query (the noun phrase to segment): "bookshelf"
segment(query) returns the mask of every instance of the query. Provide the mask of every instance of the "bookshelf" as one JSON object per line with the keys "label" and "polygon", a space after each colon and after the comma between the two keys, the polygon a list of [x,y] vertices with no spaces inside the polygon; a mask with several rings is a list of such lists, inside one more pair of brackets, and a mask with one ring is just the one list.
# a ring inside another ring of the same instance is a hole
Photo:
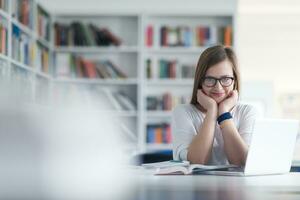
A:
{"label": "bookshelf", "polygon": [[41,16],[39,13],[42,8],[43,12],[43,15],[47,15],[47,19],[50,20],[50,15],[45,9],[34,0],[1,0],[0,5],[0,52],[1,76],[2,77],[13,82],[18,94],[19,93],[26,104],[45,105],[49,103],[50,88],[52,76],[51,75],[51,61],[52,47],[50,39],[39,33],[44,30],[43,34],[50,33],[50,21],[45,23],[45,18],[40,20]]}
{"label": "bookshelf", "polygon": [[[142,152],[171,149],[170,136],[165,136],[170,128],[171,110],[176,104],[188,102],[192,91],[193,77],[196,63],[200,54],[207,46],[218,43],[226,43],[232,46],[232,39],[233,15],[227,13],[213,14],[189,14],[185,15],[167,14],[134,14],[132,15],[120,13],[116,14],[79,15],[73,14],[54,16],[54,26],[71,27],[75,22],[87,26],[91,24],[106,28],[122,41],[120,45],[95,45],[95,42],[75,45],[76,41],[65,40],[61,41],[61,45],[55,45],[54,53],[59,63],[67,63],[66,58],[61,60],[60,55],[79,55],[91,60],[111,59],[128,76],[124,79],[110,77],[106,78],[93,78],[73,76],[70,72],[66,77],[58,75],[53,79],[54,85],[73,85],[89,87],[104,87],[111,92],[121,90],[127,94],[134,101],[135,109],[129,111],[120,109],[115,106],[110,107],[107,112],[111,112],[129,127],[130,137],[135,138],[134,145],[138,152]],[[160,133],[159,139],[155,141],[155,131]],[[162,33],[163,27],[171,32]],[[149,129],[153,138],[149,138]],[[53,44],[60,44],[56,40]]]}
{"label": "bookshelf", "polygon": [[[69,14],[51,14],[41,5],[34,0],[7,0],[5,6],[0,7],[0,34],[4,31],[6,35],[4,46],[5,51],[0,44],[0,77],[7,77],[27,89],[20,91],[26,101],[37,104],[59,106],[68,101],[85,106],[89,111],[115,116],[116,122],[121,128],[125,138],[129,141],[132,152],[142,152],[171,149],[170,123],[171,117],[171,110],[176,104],[188,102],[192,91],[193,75],[198,58],[201,53],[207,46],[217,43],[232,43],[234,19],[233,15],[229,13],[179,14],[129,13]],[[97,110],[89,110],[94,108],[90,102],[103,102],[103,105],[97,105]],[[76,35],[80,32],[84,32],[84,36]],[[152,139],[147,133],[152,132]],[[23,14],[17,13],[23,9]],[[84,40],[78,38],[87,36]]]}
{"label": "bookshelf", "polygon": [[[171,123],[171,109],[178,104],[188,102],[191,96],[193,84],[193,77],[198,59],[200,54],[207,46],[219,43],[233,45],[233,33],[232,28],[234,24],[234,18],[232,14],[224,13],[218,14],[177,14],[150,14],[142,17],[142,25],[143,29],[142,60],[142,77],[143,87],[141,97],[144,104],[142,108],[142,119],[141,130],[144,134],[141,135],[141,141],[148,141],[148,143],[141,144],[143,151],[165,150],[172,149],[172,145],[166,141],[168,130],[156,130],[153,136],[153,131],[149,125],[160,127]],[[149,141],[149,136],[156,138],[156,140]]]}
{"label": "bookshelf", "polygon": [[[106,105],[96,105],[96,112],[100,112],[104,115],[112,115],[116,121],[114,123],[121,128],[122,134],[124,138],[129,144],[127,151],[134,152],[138,152],[138,121],[140,117],[138,106],[139,70],[138,64],[140,57],[140,49],[138,27],[139,19],[137,15],[112,15],[108,14],[90,15],[69,15],[55,15],[53,23],[54,65],[55,67],[53,76],[54,100],[54,104],[60,105],[60,99],[66,99],[64,96],[67,91],[75,90],[79,97],[76,99],[82,104],[86,104],[86,99],[80,97],[84,96],[79,90],[85,90],[93,97],[93,101],[99,99],[100,103]],[[86,35],[80,36],[75,33],[79,29]],[[80,38],[87,37],[82,42],[77,40]],[[89,73],[88,68],[93,68],[92,72]],[[72,58],[75,62],[70,62],[70,57]],[[117,71],[121,71],[121,73],[114,73]],[[107,35],[114,36],[108,38]],[[71,96],[75,96],[72,92]]]}

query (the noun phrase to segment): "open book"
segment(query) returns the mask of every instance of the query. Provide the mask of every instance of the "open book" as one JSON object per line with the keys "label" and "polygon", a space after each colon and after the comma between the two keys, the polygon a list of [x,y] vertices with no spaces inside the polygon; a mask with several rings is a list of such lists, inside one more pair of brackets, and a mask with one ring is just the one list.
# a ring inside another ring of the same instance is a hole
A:
{"label": "open book", "polygon": [[195,174],[199,174],[206,171],[219,170],[227,170],[235,168],[240,168],[239,166],[233,165],[208,165],[194,164],[190,164],[192,165],[184,166],[173,166],[169,167],[157,168],[155,175],[182,175]]}
{"label": "open book", "polygon": [[169,160],[171,161],[167,161],[151,163],[142,164],[142,168],[143,167],[147,169],[159,169],[166,168],[177,167],[181,166],[186,167],[190,165],[189,161]]}

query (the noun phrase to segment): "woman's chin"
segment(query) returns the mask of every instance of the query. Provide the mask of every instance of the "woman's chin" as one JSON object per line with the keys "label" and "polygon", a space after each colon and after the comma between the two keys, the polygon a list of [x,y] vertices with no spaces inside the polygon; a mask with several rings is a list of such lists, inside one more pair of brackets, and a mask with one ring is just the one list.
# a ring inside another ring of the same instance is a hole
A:
{"label": "woman's chin", "polygon": [[214,97],[213,99],[215,100],[217,104],[218,104],[224,100],[226,98],[224,97]]}

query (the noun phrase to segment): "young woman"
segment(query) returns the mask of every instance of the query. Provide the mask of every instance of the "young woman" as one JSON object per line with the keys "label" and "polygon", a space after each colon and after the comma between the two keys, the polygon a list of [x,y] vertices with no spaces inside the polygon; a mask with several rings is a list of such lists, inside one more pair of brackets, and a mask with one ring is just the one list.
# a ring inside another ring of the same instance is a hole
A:
{"label": "young woman", "polygon": [[240,90],[240,76],[235,53],[231,48],[219,45],[206,49],[201,55],[198,62],[195,77],[192,98],[190,104],[180,105],[174,109],[172,119],[173,143],[173,158],[179,160],[187,160],[192,163],[212,165],[227,164],[244,165],[246,160],[249,145],[253,126],[256,116],[256,110],[251,106],[238,102],[238,97]]}

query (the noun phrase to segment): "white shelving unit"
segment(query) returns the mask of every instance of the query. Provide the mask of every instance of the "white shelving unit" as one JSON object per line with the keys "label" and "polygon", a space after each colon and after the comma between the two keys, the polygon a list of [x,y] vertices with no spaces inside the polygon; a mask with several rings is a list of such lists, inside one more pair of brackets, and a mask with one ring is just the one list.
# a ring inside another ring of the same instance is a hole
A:
{"label": "white shelving unit", "polygon": [[[37,11],[38,7],[43,8],[34,0],[30,0],[28,5],[29,13],[28,20],[32,20],[32,28],[20,22],[15,15],[13,7],[14,8],[21,5],[22,1],[10,0],[6,0],[6,9],[0,9],[0,15],[1,23],[4,24],[7,29],[6,37],[7,39],[6,44],[7,54],[0,54],[1,68],[7,68],[6,72],[3,76],[14,83],[18,92],[23,97],[23,101],[29,105],[33,104],[42,106],[49,103],[50,88],[52,77],[49,70],[48,73],[42,70],[41,62],[39,56],[40,48],[46,48],[50,57],[52,52],[52,46],[50,40],[48,41],[38,35]],[[14,33],[14,30],[18,30],[22,36],[19,42],[20,48],[14,47],[13,37]],[[32,45],[32,52],[27,52],[25,53],[20,50],[25,44],[26,41]],[[12,55],[19,51],[22,53],[17,54],[20,59],[19,59]],[[30,63],[25,63],[22,59],[27,59]],[[48,68],[51,68],[50,58],[49,59]],[[26,56],[26,54],[31,56]]]}
{"label": "white shelving unit", "polygon": [[[134,110],[126,110],[117,108],[113,105],[110,107],[103,110],[96,108],[95,112],[99,112],[104,115],[113,115],[116,119],[116,125],[120,125],[123,134],[129,139],[130,147],[128,147],[130,151],[135,152],[139,150],[138,143],[139,138],[138,131],[138,126],[140,117],[138,96],[140,96],[138,92],[140,79],[139,70],[140,51],[141,47],[138,39],[142,33],[139,33],[139,17],[135,15],[122,14],[118,15],[103,14],[95,15],[83,15],[69,14],[67,15],[57,15],[53,16],[53,23],[69,25],[73,22],[79,22],[83,24],[93,24],[99,27],[103,27],[107,28],[118,37],[121,39],[122,43],[120,46],[55,46],[54,51],[54,58],[61,55],[76,55],[92,61],[110,60],[127,74],[128,78],[116,79],[109,78],[107,79],[96,79],[69,77],[63,77],[54,75],[53,82],[53,87],[83,87],[97,93],[97,91],[102,92],[101,89],[105,88],[113,93],[121,91],[132,99],[136,107]],[[106,97],[98,100],[105,102]]]}
{"label": "white shelving unit", "polygon": [[176,67],[176,78],[162,78],[162,79],[155,77],[151,79],[147,78],[146,73],[147,65],[145,61],[147,58],[152,59],[152,67],[157,69],[160,67],[158,63],[160,59],[167,60],[176,60],[179,65],[187,64],[190,65],[196,65],[200,55],[207,46],[202,46],[192,45],[184,47],[180,46],[172,46],[174,47],[163,46],[160,44],[161,38],[160,29],[162,26],[181,27],[183,26],[191,28],[199,26],[216,27],[221,26],[234,25],[233,21],[234,19],[233,14],[224,13],[216,14],[185,14],[177,14],[150,14],[142,16],[142,25],[144,32],[150,24],[153,28],[154,36],[153,43],[150,47],[144,43],[142,46],[142,57],[143,62],[141,67],[143,72],[141,73],[143,89],[142,87],[141,100],[143,101],[144,105],[141,112],[142,122],[140,125],[141,135],[141,147],[142,151],[168,150],[172,149],[172,144],[149,144],[145,143],[147,135],[146,134],[146,129],[148,124],[171,123],[171,110],[146,111],[146,100],[147,96],[158,95],[165,93],[170,93],[173,95],[191,96],[193,85],[193,78],[182,78],[180,75],[180,67]]}
{"label": "white shelving unit", "polygon": [[[136,13],[132,14],[124,13],[118,13],[110,14],[106,13],[92,14],[79,14],[49,15],[52,30],[55,23],[69,24],[75,21],[88,24],[88,22],[100,27],[106,27],[117,36],[121,38],[122,42],[121,46],[55,46],[55,35],[54,31],[51,32],[49,41],[44,38],[39,37],[37,33],[37,22],[33,23],[33,28],[24,25],[12,16],[12,6],[15,1],[9,1],[9,9],[6,11],[0,10],[0,16],[2,21],[4,20],[7,25],[8,31],[8,55],[0,54],[0,60],[7,63],[8,67],[8,76],[19,77],[15,74],[22,69],[26,74],[25,79],[30,82],[31,92],[32,99],[36,102],[45,101],[47,98],[41,100],[37,99],[40,95],[45,96],[43,89],[45,85],[50,92],[52,102],[56,105],[56,98],[64,97],[64,87],[66,92],[67,91],[77,87],[98,92],[103,89],[117,93],[121,91],[132,99],[136,108],[132,110],[117,109],[113,104],[112,107],[104,110],[92,110],[95,112],[116,116],[116,120],[123,124],[124,134],[130,135],[132,142],[132,150],[136,152],[145,152],[159,150],[169,150],[172,148],[170,143],[147,143],[147,125],[156,124],[165,124],[170,123],[171,115],[170,109],[166,110],[147,110],[147,97],[152,96],[161,96],[166,93],[176,96],[180,99],[183,95],[187,99],[191,94],[194,80],[190,77],[183,78],[181,74],[182,65],[196,65],[198,58],[201,53],[207,46],[201,46],[197,45],[169,47],[160,45],[160,30],[162,26],[169,26],[173,27],[186,26],[192,29],[198,26],[216,27],[230,25],[234,27],[234,18],[233,14],[223,13],[215,14],[202,13],[188,14],[160,14],[150,13],[144,14]],[[92,79],[63,76],[57,76],[56,71],[60,67],[56,62],[60,55],[72,55],[83,56],[84,58],[92,60],[111,60],[127,74],[129,78],[121,79]],[[49,50],[50,64],[49,74],[39,70],[41,67],[28,65],[12,58],[12,40],[13,26],[17,27],[32,40],[33,43],[40,45]],[[147,59],[152,60],[152,69],[159,74],[159,60],[175,60],[179,63],[176,69],[176,77],[172,78],[159,78],[159,76],[151,78],[147,78]],[[145,43],[146,37],[146,30],[149,25],[153,26],[153,45],[149,46]],[[34,16],[36,16],[40,5],[33,0],[30,1],[33,3]],[[77,95],[86,99],[82,94]],[[3,74],[2,69],[0,74]]]}
{"label": "white shelving unit", "polygon": [[[150,111],[146,110],[147,103],[146,98],[150,95],[161,95],[165,92],[171,92],[175,95],[191,96],[193,82],[193,78],[184,78],[180,77],[163,79],[157,78],[148,79],[146,76],[146,59],[150,58],[157,62],[160,59],[176,59],[182,64],[196,65],[198,58],[201,53],[207,46],[200,46],[194,45],[186,47],[166,47],[159,44],[160,39],[159,34],[160,27],[165,25],[176,26],[180,26],[184,25],[193,28],[197,26],[224,26],[229,25],[233,26],[233,15],[227,14],[212,15],[206,14],[193,14],[181,15],[167,14],[163,15],[159,14],[135,14],[131,15],[119,13],[119,14],[80,15],[72,14],[54,16],[54,23],[70,24],[71,22],[78,21],[84,23],[93,23],[99,26],[106,27],[122,39],[124,43],[118,47],[114,46],[104,47],[82,47],[62,46],[54,48],[55,54],[74,54],[83,56],[92,59],[99,59],[108,58],[114,61],[128,74],[129,78],[125,79],[93,79],[71,78],[54,78],[52,83],[57,84],[97,85],[101,87],[107,87],[113,90],[117,88],[125,88],[134,93],[133,97],[136,104],[136,111],[112,111],[116,115],[131,122],[131,130],[135,135],[137,139],[136,148],[138,152],[143,152],[159,150],[167,150],[171,149],[171,144],[149,144],[146,142],[147,138],[147,133],[146,129],[148,124],[170,123],[171,115],[171,110],[156,110]],[[146,35],[145,31],[148,25],[153,25],[153,45],[150,47],[145,44]],[[157,68],[160,67],[156,64],[152,66]],[[132,60],[129,63],[128,59]]]}

